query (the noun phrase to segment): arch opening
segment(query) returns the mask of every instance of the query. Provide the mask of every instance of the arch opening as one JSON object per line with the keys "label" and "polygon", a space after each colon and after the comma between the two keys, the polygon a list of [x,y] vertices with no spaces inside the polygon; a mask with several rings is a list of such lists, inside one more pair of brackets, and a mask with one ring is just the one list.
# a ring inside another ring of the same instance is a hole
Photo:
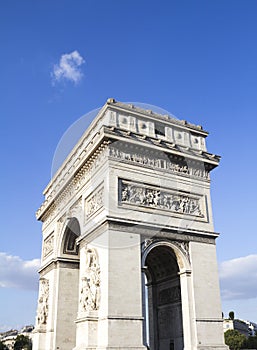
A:
{"label": "arch opening", "polygon": [[78,220],[75,218],[70,218],[67,224],[64,232],[64,236],[63,253],[66,254],[78,255],[78,252],[79,248],[76,242],[77,237],[80,236],[81,231],[80,230],[80,226]]}
{"label": "arch opening", "polygon": [[164,245],[158,245],[150,250],[146,257],[144,265],[145,279],[144,277],[145,311],[144,340],[149,349],[154,350],[182,350],[184,346],[182,316],[181,291],[179,272],[179,268],[176,256],[172,248]]}

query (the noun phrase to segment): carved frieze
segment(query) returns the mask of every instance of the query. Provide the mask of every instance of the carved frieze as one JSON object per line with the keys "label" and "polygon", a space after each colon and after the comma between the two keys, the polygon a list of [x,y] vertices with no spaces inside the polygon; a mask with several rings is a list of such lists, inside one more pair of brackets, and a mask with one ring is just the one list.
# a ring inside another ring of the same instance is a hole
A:
{"label": "carved frieze", "polygon": [[125,161],[136,164],[140,164],[142,166],[160,169],[177,174],[196,177],[204,179],[209,181],[209,172],[205,169],[203,165],[198,167],[194,166],[188,161],[188,164],[183,161],[176,160],[171,159],[167,156],[162,158],[152,155],[147,154],[141,151],[136,152],[132,150],[122,150],[114,145],[109,146],[109,155],[111,158],[118,159],[122,161]]}
{"label": "carved frieze", "polygon": [[53,233],[45,239],[43,245],[43,259],[44,259],[53,252],[54,246],[54,233]]}
{"label": "carved frieze", "polygon": [[46,278],[41,278],[40,281],[40,286],[38,303],[37,316],[37,326],[45,325],[47,322],[48,314],[48,310],[49,290],[49,280],[45,279]]}
{"label": "carved frieze", "polygon": [[[57,196],[55,200],[50,207],[43,216],[42,220],[44,223],[45,228],[61,210],[78,192],[90,179],[92,176],[93,172],[103,164],[104,160],[107,156],[107,148],[108,142],[104,142],[95,152],[91,157],[74,176],[61,193]],[[46,205],[47,205],[47,201],[45,201],[37,212],[38,217],[43,210]]]}
{"label": "carved frieze", "polygon": [[198,217],[204,217],[203,212],[201,206],[201,200],[200,196],[198,196],[166,189],[154,187],[139,183],[124,180],[120,179],[119,182],[120,187],[119,196],[120,196],[119,200],[120,204],[126,204],[147,207],[164,210],[168,210],[175,213],[190,215]]}
{"label": "carved frieze", "polygon": [[86,198],[85,203],[85,207],[86,219],[96,213],[104,204],[104,189],[103,184],[100,188],[98,187],[90,196]]}
{"label": "carved frieze", "polygon": [[99,309],[100,295],[100,268],[98,260],[98,255],[95,249],[90,248],[86,250],[86,264],[83,277],[81,278],[80,301],[80,311],[93,311]]}

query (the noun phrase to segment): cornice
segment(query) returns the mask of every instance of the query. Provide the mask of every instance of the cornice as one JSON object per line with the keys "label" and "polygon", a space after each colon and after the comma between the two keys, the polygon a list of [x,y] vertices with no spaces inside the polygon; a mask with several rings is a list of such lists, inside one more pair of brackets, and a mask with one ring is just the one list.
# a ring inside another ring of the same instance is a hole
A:
{"label": "cornice", "polygon": [[[97,139],[91,143],[92,147],[88,153],[84,153],[84,159],[82,155],[74,163],[73,169],[71,168],[61,176],[60,174],[48,189],[48,193],[44,201],[36,214],[37,219],[40,221],[47,211],[51,211],[55,210],[59,203],[64,201],[68,194],[74,193],[75,195],[82,186],[81,178],[86,177],[85,173],[90,173],[90,169],[93,168],[94,163],[108,147],[111,144],[116,141],[121,141],[136,147],[147,148],[156,152],[164,152],[175,160],[185,160],[191,164],[204,164],[204,169],[208,172],[217,166],[219,162],[219,156],[213,155],[207,152],[197,151],[188,147],[183,147],[167,141],[157,140],[152,137],[143,137],[141,134],[128,132],[118,128],[103,126],[97,134]],[[106,157],[110,154],[107,152]]]}
{"label": "cornice", "polygon": [[168,153],[176,156],[206,163],[206,164],[210,164],[210,168],[212,169],[218,165],[221,157],[218,155],[213,154],[206,151],[196,150],[187,146],[182,146],[165,140],[157,139],[153,137],[147,136],[134,132],[129,132],[126,130],[119,128],[103,126],[105,136],[109,139],[120,141],[126,140],[128,142],[141,146],[150,147],[155,150],[164,151]]}
{"label": "cornice", "polygon": [[145,223],[140,222],[135,220],[131,220],[125,219],[127,220],[108,216],[107,221],[109,225],[109,229],[118,230],[122,228],[127,232],[136,232],[147,236],[164,237],[168,234],[179,235],[180,239],[186,240],[190,240],[188,237],[195,237],[191,240],[197,240],[197,236],[201,242],[201,238],[206,238],[210,239],[214,242],[219,235],[219,233],[213,231],[201,230],[194,229],[186,227],[178,227],[170,225],[166,225],[164,226],[160,224],[155,224],[151,223],[149,226]]}
{"label": "cornice", "polygon": [[157,121],[168,123],[172,125],[193,131],[193,130],[202,135],[206,137],[209,133],[207,131],[203,130],[202,126],[193,124],[188,122],[189,121],[177,119],[169,115],[165,115],[157,113],[151,110],[147,110],[139,107],[133,104],[119,102],[112,98],[107,99],[107,105],[108,105],[118,111],[121,111],[138,115],[139,117],[148,118],[146,119],[159,120]]}
{"label": "cornice", "polygon": [[[45,215],[46,211],[51,210],[57,205],[56,201],[61,200],[67,191],[72,187],[77,189],[74,185],[74,179],[81,178],[81,173],[85,173],[90,165],[110,142],[121,141],[163,152],[167,153],[176,159],[184,159],[195,164],[199,163],[204,163],[205,170],[209,172],[219,164],[220,157],[202,150],[187,146],[179,145],[162,138],[147,135],[137,132],[133,132],[119,127],[111,126],[112,123],[109,114],[113,109],[117,112],[121,111],[128,111],[134,118],[135,114],[150,119],[162,121],[164,123],[169,122],[184,129],[192,129],[197,133],[201,133],[204,138],[208,133],[204,131],[198,126],[166,116],[159,115],[151,111],[147,111],[137,107],[117,102],[113,99],[109,99],[85,132],[44,191],[45,199],[43,203],[36,214],[37,219],[41,219]],[[110,123],[110,125],[104,125]]]}
{"label": "cornice", "polygon": [[56,181],[52,181],[51,188],[48,188],[48,194],[45,198],[45,200],[37,211],[36,216],[40,221],[47,211],[51,211],[55,210],[59,203],[63,201],[65,198],[70,197],[73,192],[74,196],[79,190],[82,186],[81,180],[84,176],[86,172],[89,173],[93,167],[95,162],[102,154],[108,145],[108,141],[104,140],[102,136],[92,150],[91,148],[91,152],[84,156],[84,160],[80,162],[78,161],[74,166],[74,170],[71,170],[63,175],[63,177],[59,176]]}
{"label": "cornice", "polygon": [[46,273],[52,270],[57,268],[57,266],[64,268],[71,268],[78,269],[79,267],[79,259],[75,259],[56,257],[58,258],[52,259],[42,266],[40,268],[38,271],[40,273],[41,277]]}
{"label": "cornice", "polygon": [[154,224],[152,223],[148,225],[139,221],[133,220],[123,219],[109,216],[97,224],[99,225],[93,228],[78,238],[77,243],[89,240],[90,241],[94,239],[99,235],[108,230],[129,232],[139,234],[146,238],[146,239],[151,238],[166,239],[164,238],[174,239],[180,241],[191,241],[211,244],[215,244],[216,237],[219,237],[219,233],[213,231],[201,230],[183,227],[184,228],[168,225]]}

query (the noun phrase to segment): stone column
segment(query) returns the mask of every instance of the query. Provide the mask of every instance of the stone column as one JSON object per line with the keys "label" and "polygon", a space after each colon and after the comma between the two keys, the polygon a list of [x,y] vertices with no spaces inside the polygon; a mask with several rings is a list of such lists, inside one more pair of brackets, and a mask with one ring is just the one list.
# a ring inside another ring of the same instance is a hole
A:
{"label": "stone column", "polygon": [[218,270],[216,256],[216,248],[215,244],[209,244],[198,242],[191,242],[190,245],[191,249],[192,277],[193,299],[191,304],[194,304],[196,333],[196,349],[201,350],[223,350],[228,349],[224,342],[223,324],[219,290]]}
{"label": "stone column", "polygon": [[181,292],[182,312],[183,328],[184,346],[184,350],[190,350],[194,349],[195,343],[196,342],[195,335],[196,330],[195,325],[195,320],[193,306],[192,284],[191,277],[191,271],[186,269],[179,272],[180,278]]}
{"label": "stone column", "polygon": [[101,284],[100,277],[100,269],[97,249],[86,245],[85,241],[80,244],[80,272],[79,295],[78,313],[76,323],[76,350],[83,349],[93,349],[97,348],[98,324],[98,314],[100,299],[100,288]]}
{"label": "stone column", "polygon": [[[106,234],[106,242],[108,242],[108,246],[101,249],[105,261],[101,266],[101,273],[103,286],[103,290],[105,295],[101,300],[101,306],[99,310],[99,325],[98,346],[102,349],[110,349],[117,348],[126,350],[131,349],[132,350],[144,349],[143,342],[142,292],[141,291],[142,286],[141,275],[141,254],[140,235],[122,231],[115,231],[109,230]],[[99,255],[101,265],[100,252]],[[106,334],[105,338],[102,334]]]}
{"label": "stone column", "polygon": [[[86,296],[83,302],[80,295],[80,310],[78,314],[77,325],[77,341],[76,350],[101,349],[139,350],[146,349],[143,345],[143,330],[141,276],[141,257],[140,236],[132,233],[107,230],[96,239],[93,240],[82,249],[80,255],[80,289],[83,290],[82,283],[84,277],[88,278],[89,274],[84,272],[88,269],[88,254],[93,252],[97,258],[97,262],[100,273],[98,294],[94,299],[92,303]],[[90,294],[88,290],[87,282],[85,282],[85,295]]]}
{"label": "stone column", "polygon": [[66,350],[71,350],[75,344],[76,329],[74,323],[76,319],[78,296],[77,292],[78,288],[78,262],[67,259],[60,259],[52,263],[43,270],[41,272],[40,287],[36,325],[33,337],[33,349],[38,350],[51,350],[55,349]]}

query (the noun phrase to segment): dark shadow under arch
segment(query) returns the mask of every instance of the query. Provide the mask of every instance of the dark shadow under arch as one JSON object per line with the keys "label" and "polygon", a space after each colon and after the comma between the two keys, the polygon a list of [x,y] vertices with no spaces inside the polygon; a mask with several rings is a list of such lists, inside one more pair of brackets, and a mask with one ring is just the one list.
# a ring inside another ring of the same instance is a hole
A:
{"label": "dark shadow under arch", "polygon": [[66,226],[64,234],[64,238],[63,253],[66,254],[78,255],[78,252],[79,248],[76,242],[77,237],[81,235],[80,226],[78,220],[75,218],[70,218]]}
{"label": "dark shadow under arch", "polygon": [[158,245],[149,251],[146,257],[144,267],[146,279],[145,287],[146,303],[146,314],[147,320],[145,326],[147,329],[147,339],[145,341],[151,350],[180,350],[184,349],[182,315],[181,295],[179,269],[176,256],[172,248],[164,245]]}

